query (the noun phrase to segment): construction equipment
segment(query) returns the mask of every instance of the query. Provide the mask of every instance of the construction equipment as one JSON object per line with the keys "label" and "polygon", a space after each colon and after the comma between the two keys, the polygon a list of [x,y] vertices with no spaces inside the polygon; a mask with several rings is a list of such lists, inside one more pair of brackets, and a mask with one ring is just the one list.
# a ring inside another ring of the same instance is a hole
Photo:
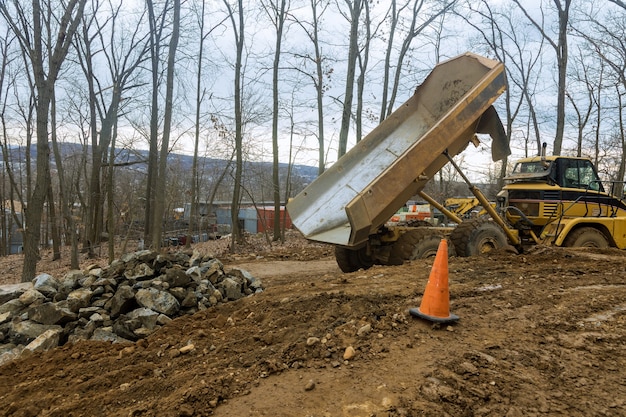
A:
{"label": "construction equipment", "polygon": [[374,263],[389,264],[402,263],[404,259],[435,255],[441,236],[415,228],[401,227],[388,228],[383,225],[411,197],[421,191],[427,182],[448,162],[448,158],[462,152],[470,142],[477,143],[476,133],[488,133],[492,138],[492,157],[496,161],[510,154],[504,129],[492,104],[507,87],[503,64],[471,53],[467,53],[437,65],[408,101],[403,104],[332,166],[288,203],[287,208],[294,224],[306,238],[336,245],[336,258],[342,270],[348,271],[369,267]]}
{"label": "construction equipment", "polygon": [[[518,232],[519,240],[517,247],[522,251],[529,246],[536,244],[573,247],[593,247],[598,248],[615,247],[626,250],[626,205],[622,199],[606,190],[591,160],[586,158],[555,156],[545,156],[545,143],[541,156],[523,159],[517,162],[512,172],[504,179],[508,181],[498,197],[498,215],[506,219],[509,226]],[[623,186],[622,180],[611,184],[611,191]]]}
{"label": "construction equipment", "polygon": [[[345,273],[376,264],[393,265],[409,260],[436,255],[441,238],[445,235],[452,244],[449,251],[459,256],[470,256],[500,249],[523,252],[530,246],[540,244],[557,246],[626,248],[626,204],[619,198],[606,191],[591,160],[582,158],[545,155],[545,143],[540,156],[524,159],[518,162],[498,196],[495,206],[469,180],[452,158],[477,139],[474,133],[489,133],[492,138],[492,155],[495,162],[510,153],[502,124],[491,105],[505,88],[503,64],[469,53],[437,65],[411,98],[329,169],[291,201],[287,207],[295,226],[309,239],[335,244],[336,260]],[[480,204],[487,215],[469,219],[440,204],[422,191],[424,184],[446,164],[450,163],[467,184],[476,201],[468,202],[473,208]],[[453,228],[416,227],[385,224],[387,220],[411,197],[416,195],[426,201],[458,225]]]}
{"label": "construction equipment", "polygon": [[[446,199],[444,205],[445,208],[463,219],[468,219],[482,216],[487,214],[486,210],[481,207],[480,202],[476,197],[455,197]],[[495,208],[496,203],[490,204]]]}

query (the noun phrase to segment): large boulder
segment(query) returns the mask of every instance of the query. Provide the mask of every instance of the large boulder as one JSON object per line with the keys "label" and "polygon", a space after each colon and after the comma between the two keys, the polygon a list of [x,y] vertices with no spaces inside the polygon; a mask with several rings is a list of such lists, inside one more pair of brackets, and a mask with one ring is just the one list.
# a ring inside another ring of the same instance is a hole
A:
{"label": "large boulder", "polygon": [[135,297],[138,304],[143,307],[150,309],[154,311],[168,315],[173,315],[180,310],[180,304],[176,298],[168,292],[156,289],[157,288],[147,288],[138,290]]}

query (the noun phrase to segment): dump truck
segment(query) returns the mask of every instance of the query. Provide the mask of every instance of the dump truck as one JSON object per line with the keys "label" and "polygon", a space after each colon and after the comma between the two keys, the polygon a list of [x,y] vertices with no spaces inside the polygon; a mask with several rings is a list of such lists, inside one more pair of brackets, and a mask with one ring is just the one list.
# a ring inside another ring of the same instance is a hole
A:
{"label": "dump truck", "polygon": [[[333,244],[337,260],[342,270],[349,271],[368,267],[375,263],[386,264],[399,262],[408,248],[416,246],[412,242],[425,238],[417,231],[404,227],[386,228],[384,223],[413,196],[422,190],[427,182],[453,157],[461,152],[471,143],[478,144],[477,132],[492,136],[492,158],[499,160],[510,154],[505,132],[492,103],[507,89],[503,63],[470,53],[466,53],[437,65],[410,98],[335,163],[288,203],[287,209],[294,224],[307,239]],[[431,242],[434,234],[423,232]],[[413,257],[426,256],[421,253],[413,253]]]}
{"label": "dump truck", "polygon": [[[545,143],[540,156],[520,160],[506,180],[506,184],[498,195],[495,207],[465,175],[453,158],[470,144],[479,142],[476,134],[485,133],[492,137],[492,159],[496,161],[510,154],[503,126],[492,104],[506,87],[503,64],[471,53],[466,53],[436,66],[413,96],[319,177],[288,203],[287,208],[294,224],[307,239],[334,244],[336,260],[343,272],[350,272],[376,264],[396,265],[408,260],[434,256],[442,238],[448,238],[451,255],[471,256],[499,249],[520,253],[535,245],[626,248],[626,204],[605,189],[590,159],[545,155]],[[462,218],[423,192],[424,185],[447,163],[451,163],[487,214],[471,219]],[[451,228],[389,225],[385,222],[412,196],[418,196],[439,210],[458,226]]]}

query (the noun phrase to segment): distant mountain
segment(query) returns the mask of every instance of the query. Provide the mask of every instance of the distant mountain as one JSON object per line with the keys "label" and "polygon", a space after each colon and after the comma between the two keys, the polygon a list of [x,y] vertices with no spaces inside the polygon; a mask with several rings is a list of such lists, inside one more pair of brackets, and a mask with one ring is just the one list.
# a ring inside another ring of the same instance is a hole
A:
{"label": "distant mountain", "polygon": [[[115,154],[115,164],[128,167],[133,170],[143,172],[147,171],[148,150],[116,149]],[[297,164],[292,167],[292,175],[299,177],[299,183],[306,185],[317,177],[318,167]],[[191,172],[193,161],[193,156],[184,154],[173,153],[168,156],[168,164],[175,164],[181,170],[185,172]],[[204,169],[210,171],[216,171],[225,169],[230,161],[222,159],[199,157],[198,164]],[[77,155],[81,155],[84,151],[83,145],[75,143],[63,142],[59,144],[59,150],[64,159]],[[14,146],[9,148],[9,160],[13,164],[26,163],[26,158],[25,146]],[[245,167],[256,170],[271,170],[272,162],[265,162],[245,161]],[[31,164],[35,163],[37,152],[36,144],[31,146]],[[286,172],[288,164],[280,162],[279,166],[280,172]],[[56,165],[54,155],[51,149],[51,169],[55,169]],[[4,166],[4,158],[0,148],[0,166]],[[91,157],[91,146],[87,146],[87,152]]]}

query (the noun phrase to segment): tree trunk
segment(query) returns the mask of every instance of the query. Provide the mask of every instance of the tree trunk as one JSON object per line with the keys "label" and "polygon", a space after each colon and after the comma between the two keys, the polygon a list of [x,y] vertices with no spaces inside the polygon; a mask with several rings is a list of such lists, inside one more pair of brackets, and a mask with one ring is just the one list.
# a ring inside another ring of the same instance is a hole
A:
{"label": "tree trunk", "polygon": [[180,0],[174,0],[173,9],[174,14],[173,19],[173,27],[169,45],[167,69],[165,105],[164,112],[164,122],[162,140],[159,161],[158,180],[155,191],[156,191],[154,217],[152,235],[152,248],[158,251],[161,247],[162,237],[162,227],[165,209],[165,194],[167,179],[167,159],[169,152],[169,143],[173,105],[174,72],[176,53],[178,45],[180,20]]}
{"label": "tree trunk", "polygon": [[273,241],[277,241],[281,239],[281,234],[280,213],[281,207],[280,184],[279,159],[278,132],[279,104],[279,69],[282,39],[286,4],[285,0],[281,0],[279,4],[272,6],[272,10],[267,13],[274,14],[276,34],[276,40],[273,67],[273,77],[272,81],[273,93],[272,141],[273,157],[272,181],[273,187],[274,210]]}
{"label": "tree trunk", "polygon": [[352,105],[354,86],[356,64],[358,49],[358,37],[359,19],[362,8],[362,0],[355,0],[351,3],[347,1],[350,11],[350,16],[351,20],[348,55],[346,80],[341,125],[339,134],[338,157],[343,156],[347,150],[347,143],[352,112]]}
{"label": "tree trunk", "polygon": [[231,206],[231,218],[232,228],[231,251],[234,252],[237,244],[241,242],[243,235],[239,223],[239,213],[241,194],[241,187],[243,164],[242,95],[242,83],[241,76],[243,64],[242,60],[243,56],[244,42],[244,19],[243,0],[238,0],[238,23],[236,23],[234,13],[227,0],[223,0],[229,12],[229,15],[233,28],[236,44],[236,58],[234,80],[235,131],[235,169],[233,191]]}

